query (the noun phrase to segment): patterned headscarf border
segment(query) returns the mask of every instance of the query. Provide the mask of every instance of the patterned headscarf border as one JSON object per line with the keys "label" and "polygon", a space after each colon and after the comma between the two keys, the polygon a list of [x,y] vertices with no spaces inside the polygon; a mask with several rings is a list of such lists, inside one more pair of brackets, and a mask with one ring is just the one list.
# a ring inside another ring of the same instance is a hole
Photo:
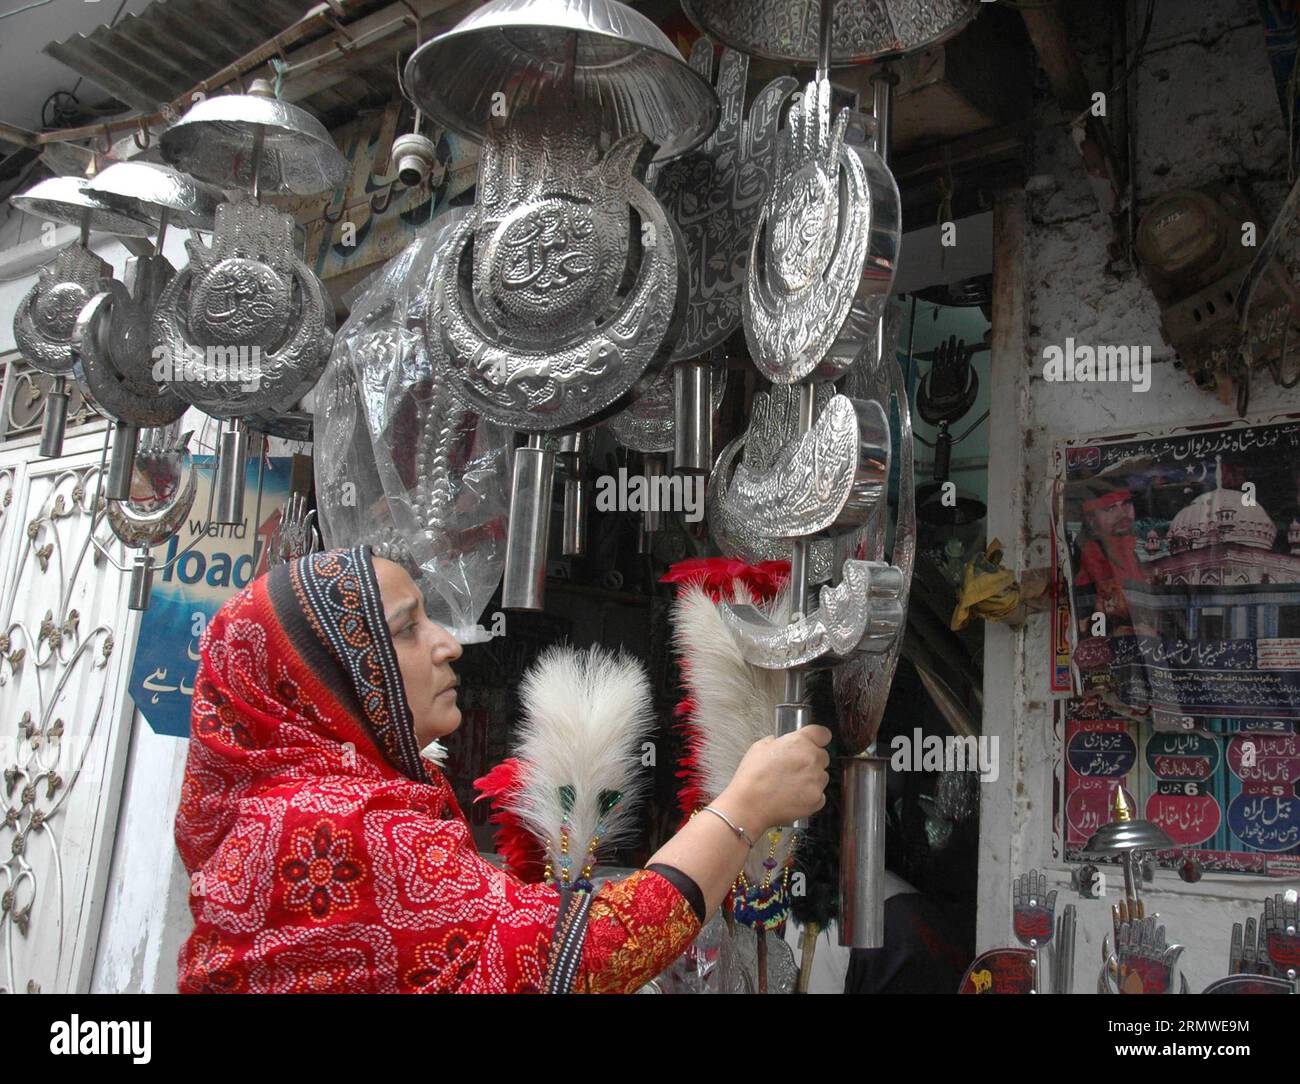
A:
{"label": "patterned headscarf border", "polygon": [[[307,661],[319,674],[341,671],[355,698],[357,710],[387,761],[410,780],[427,783],[429,779],[414,732],[413,723],[368,545],[316,553],[273,569],[267,584],[288,631],[310,633],[292,637]],[[296,618],[302,618],[302,627],[295,631]]]}

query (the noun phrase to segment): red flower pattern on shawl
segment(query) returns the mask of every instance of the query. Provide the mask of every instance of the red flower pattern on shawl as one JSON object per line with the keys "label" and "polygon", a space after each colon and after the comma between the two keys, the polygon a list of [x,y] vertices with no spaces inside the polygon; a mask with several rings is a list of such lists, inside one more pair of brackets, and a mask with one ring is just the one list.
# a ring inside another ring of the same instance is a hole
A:
{"label": "red flower pattern on shawl", "polygon": [[[389,670],[392,649],[381,621],[365,610],[369,592],[378,596],[367,549],[318,554],[272,570],[225,604],[205,631],[194,692],[192,733],[175,829],[177,847],[191,879],[190,908],[196,924],[177,959],[181,992],[532,992],[543,988],[559,897],[553,886],[525,883],[481,859],[448,782],[434,766],[409,761],[405,695]],[[604,887],[594,899],[576,990],[634,991],[667,966],[699,931],[692,908],[664,877],[645,871]],[[333,641],[319,627],[336,616],[344,635]],[[334,651],[360,652],[342,663]]]}

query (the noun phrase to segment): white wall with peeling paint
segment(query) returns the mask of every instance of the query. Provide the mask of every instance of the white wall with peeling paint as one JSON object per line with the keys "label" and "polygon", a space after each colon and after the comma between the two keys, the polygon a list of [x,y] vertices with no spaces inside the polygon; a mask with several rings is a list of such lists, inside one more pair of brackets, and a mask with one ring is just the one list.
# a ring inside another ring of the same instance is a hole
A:
{"label": "white wall with peeling paint", "polygon": [[[1027,189],[1024,270],[1028,304],[1025,358],[994,359],[1004,377],[998,394],[1015,408],[994,412],[989,479],[1001,479],[1000,503],[991,491],[990,534],[1000,530],[1019,569],[1049,564],[1050,443],[1058,437],[1232,419],[1236,412],[1194,386],[1159,335],[1159,309],[1138,273],[1115,279],[1105,273],[1111,229],[1093,197],[1079,156],[1065,131],[1052,130],[1037,137]],[[1286,194],[1287,138],[1254,0],[1185,0],[1158,5],[1145,58],[1134,79],[1138,209],[1169,189],[1193,187],[1232,176],[1247,182],[1261,216],[1261,240]],[[1069,868],[1052,855],[1053,725],[1049,685],[1050,619],[1039,615],[1018,631],[990,627],[986,651],[986,732],[1001,734],[1005,760],[998,791],[983,795],[977,950],[1015,943],[1010,928],[1011,879],[1031,868],[1047,869],[1061,907],[1072,901],[1079,911],[1075,990],[1095,990],[1103,935],[1110,930],[1110,900],[1082,900],[1070,890]],[[1161,870],[1147,892],[1148,911],[1158,911],[1172,941],[1186,945],[1182,968],[1194,992],[1226,973],[1230,926],[1260,913],[1264,898],[1297,882],[1208,874],[1194,887]],[[1042,380],[1042,350],[1069,337],[1083,343],[1150,345],[1155,363],[1150,391],[1136,395],[1128,385],[1047,383]],[[1074,4],[1070,30],[1093,87],[1106,89],[1109,42],[1105,20],[1087,21],[1087,4]],[[1300,390],[1281,391],[1261,376],[1252,389],[1251,416],[1300,407]]]}

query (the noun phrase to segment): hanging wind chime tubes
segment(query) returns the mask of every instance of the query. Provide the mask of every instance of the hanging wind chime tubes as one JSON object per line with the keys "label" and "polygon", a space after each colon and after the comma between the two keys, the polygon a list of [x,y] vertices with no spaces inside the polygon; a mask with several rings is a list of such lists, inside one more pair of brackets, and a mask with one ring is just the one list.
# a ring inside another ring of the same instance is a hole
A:
{"label": "hanging wind chime tubes", "polygon": [[114,276],[110,265],[88,249],[91,231],[112,233],[120,236],[147,237],[151,223],[139,214],[116,210],[89,189],[87,180],[71,177],[55,177],[39,183],[24,193],[11,197],[12,205],[36,218],[78,226],[80,233],[78,242],[63,249],[53,262],[40,270],[37,282],[19,304],[14,319],[14,338],[20,354],[37,370],[54,378],[44,411],[40,455],[49,458],[61,456],[69,399],[67,380],[74,367],[74,332],[81,308]]}
{"label": "hanging wind chime tubes", "polygon": [[[866,363],[878,374],[895,362],[882,356],[883,316],[893,280],[901,234],[899,195],[886,163],[889,95],[878,97],[875,120],[847,110],[832,113],[831,62],[860,62],[900,44],[857,35],[863,12],[844,2],[715,4],[701,0],[685,7],[700,28],[750,54],[817,63],[817,76],[797,99],[778,144],[774,182],[754,228],[743,306],[745,334],[754,363],[775,387],[755,409],[744,461],[727,477],[736,449],[711,481],[712,503],[745,532],[790,546],[790,619],[783,623],[752,606],[726,603],[720,610],[747,663],[785,673],[785,696],[774,712],[778,735],[812,722],[806,699],[806,670],[893,654],[904,622],[910,567],[866,558],[870,535],[885,535],[891,430],[882,401],[818,393],[818,387],[843,376],[867,350],[876,352]],[[883,933],[883,773],[874,758],[862,757],[871,740],[847,751],[840,941],[855,947],[879,947]],[[808,570],[817,539],[835,540],[851,554],[844,561],[820,559],[836,583],[822,587],[815,609],[807,601],[807,584],[828,577]],[[773,419],[787,419],[785,444],[773,446]],[[858,726],[840,738],[862,735]]]}
{"label": "hanging wind chime tubes", "polygon": [[247,446],[246,419],[285,411],[316,383],[329,357],[334,327],[333,305],[323,286],[297,254],[292,217],[260,202],[264,191],[310,195],[338,186],[346,179],[347,163],[321,124],[299,107],[277,100],[268,82],[257,79],[247,94],[217,96],[198,103],[160,137],[163,156],[173,165],[213,184],[248,190],[252,198],[217,207],[212,247],[189,240],[190,263],[164,289],[152,322],[151,343],[173,366],[173,390],[184,400],[220,421],[215,523],[242,523]]}
{"label": "hanging wind chime tubes", "polygon": [[529,434],[526,446],[516,451],[502,605],[511,609],[542,609],[555,455],[544,437],[586,428],[619,411],[644,391],[671,353],[682,323],[686,298],[686,263],[679,233],[641,180],[646,158],[664,161],[701,143],[717,125],[718,102],[710,86],[679,57],[669,40],[644,16],[612,0],[500,0],[485,5],[411,55],[403,81],[416,106],[453,130],[483,142],[474,212],[449,242],[449,257],[432,288],[425,333],[430,354],[443,356],[459,394],[482,416]]}

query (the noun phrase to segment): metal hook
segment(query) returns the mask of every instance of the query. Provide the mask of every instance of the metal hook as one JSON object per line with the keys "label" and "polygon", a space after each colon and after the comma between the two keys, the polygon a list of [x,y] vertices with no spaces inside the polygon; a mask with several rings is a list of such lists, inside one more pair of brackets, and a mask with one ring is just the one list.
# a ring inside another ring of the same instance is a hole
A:
{"label": "metal hook", "polygon": [[346,208],[340,208],[336,217],[330,217],[329,211],[330,199],[324,201],[321,218],[329,225],[334,226],[343,220],[346,214]]}
{"label": "metal hook", "polygon": [[112,151],[112,136],[110,127],[106,124],[103,129],[103,136],[104,142],[103,153],[108,156]]}
{"label": "metal hook", "polygon": [[[396,178],[387,185],[382,193],[378,193],[370,200],[370,205],[372,213],[378,215],[385,213],[391,204],[396,184]],[[382,206],[379,205],[378,200],[381,194],[383,198]]]}
{"label": "metal hook", "polygon": [[[145,150],[151,145],[152,135],[143,117],[138,121],[137,130],[133,135],[133,140],[138,149]],[[143,136],[143,142],[140,140]]]}

